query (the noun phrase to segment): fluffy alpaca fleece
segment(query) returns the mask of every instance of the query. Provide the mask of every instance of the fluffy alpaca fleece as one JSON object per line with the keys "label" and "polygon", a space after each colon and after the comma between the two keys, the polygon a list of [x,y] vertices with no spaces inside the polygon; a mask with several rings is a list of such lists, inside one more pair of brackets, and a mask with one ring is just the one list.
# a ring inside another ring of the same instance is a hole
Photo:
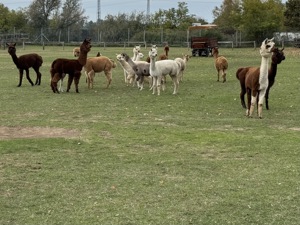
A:
{"label": "fluffy alpaca fleece", "polygon": [[43,62],[43,60],[41,56],[35,53],[27,54],[17,57],[16,52],[16,43],[12,43],[10,44],[6,43],[6,44],[8,48],[8,53],[11,55],[12,59],[19,71],[19,82],[18,87],[22,86],[23,73],[25,69],[27,79],[32,86],[34,85],[29,75],[29,68],[31,68],[31,67],[35,70],[37,77],[35,84],[36,85],[40,85],[41,81],[41,77],[42,75],[39,70]]}
{"label": "fluffy alpaca fleece", "polygon": [[112,79],[112,69],[116,67],[116,63],[111,59],[105,56],[101,56],[97,57],[98,56],[94,57],[88,58],[86,63],[84,67],[85,73],[87,78],[88,88],[91,89],[89,88],[93,89],[93,88],[95,73],[104,71],[104,73],[107,79],[107,84],[106,88],[108,88],[110,86]]}
{"label": "fluffy alpaca fleece", "polygon": [[[154,95],[157,89],[157,94],[160,95],[160,89],[162,81],[163,80],[165,80],[165,76],[168,75],[172,78],[174,86],[173,94],[177,94],[179,85],[178,76],[180,69],[180,63],[177,62],[173,60],[166,60],[156,61],[157,53],[157,49],[153,48],[149,51],[150,63],[150,74],[153,80],[153,93]],[[164,89],[164,82],[163,84],[163,91]]]}
{"label": "fluffy alpaca fleece", "polygon": [[[124,71],[127,75],[126,79],[129,81],[127,82],[126,83],[128,87],[128,84],[131,84],[133,80],[134,80],[136,76],[135,72],[132,67],[128,64],[128,61],[127,63],[123,54],[116,54],[116,56],[117,60],[123,69]],[[134,86],[134,81],[133,84]]]}
{"label": "fluffy alpaca fleece", "polygon": [[186,54],[184,54],[183,53],[182,58],[175,58],[174,60],[180,63],[180,71],[178,75],[180,81],[183,81],[183,72],[184,72],[186,68],[187,62],[189,60],[190,56]]}
{"label": "fluffy alpaca fleece", "polygon": [[223,79],[223,83],[226,82],[226,72],[228,68],[228,63],[227,59],[223,56],[219,56],[219,52],[217,47],[214,47],[212,50],[212,54],[214,58],[215,63],[215,67],[217,71],[217,81],[219,81],[220,74],[220,72]]}
{"label": "fluffy alpaca fleece", "polygon": [[273,43],[274,38],[270,39],[265,39],[262,43],[260,48],[261,62],[260,68],[252,71],[251,73],[246,76],[246,81],[245,79],[247,93],[248,105],[246,112],[246,116],[252,117],[253,112],[255,106],[257,102],[257,96],[258,98],[258,114],[259,118],[262,118],[262,109],[265,96],[267,88],[268,88],[268,71],[269,61],[272,55],[272,52],[275,45],[274,41]]}

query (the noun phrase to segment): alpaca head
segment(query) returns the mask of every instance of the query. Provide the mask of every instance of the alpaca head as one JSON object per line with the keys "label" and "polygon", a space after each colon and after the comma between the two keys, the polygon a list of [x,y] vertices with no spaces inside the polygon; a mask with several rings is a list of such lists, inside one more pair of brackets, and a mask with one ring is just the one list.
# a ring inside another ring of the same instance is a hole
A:
{"label": "alpaca head", "polygon": [[87,53],[89,52],[92,46],[91,45],[91,39],[85,39],[81,45],[80,46],[80,52]]}
{"label": "alpaca head", "polygon": [[11,44],[6,43],[6,44],[8,47],[8,52],[10,55],[14,55],[16,52],[16,47],[15,49],[16,43],[9,43]]}
{"label": "alpaca head", "polygon": [[274,38],[270,39],[266,38],[262,43],[260,49],[260,54],[263,58],[264,57],[268,58],[272,56],[272,51],[275,45],[274,40],[273,42]]}
{"label": "alpaca head", "polygon": [[141,45],[140,47],[140,45],[136,45],[133,49],[133,53],[136,54],[140,52]]}
{"label": "alpaca head", "polygon": [[138,56],[141,60],[144,56],[144,54],[140,52],[139,51]]}
{"label": "alpaca head", "polygon": [[153,59],[156,57],[157,57],[157,49],[155,48],[151,48],[149,52],[149,57]]}
{"label": "alpaca head", "polygon": [[116,54],[116,57],[119,62],[122,61],[126,60],[125,59],[125,57],[124,53],[120,54]]}
{"label": "alpaca head", "polygon": [[276,64],[280,64],[281,62],[281,61],[285,60],[285,56],[283,51],[284,49],[283,47],[280,51],[278,48],[274,48],[272,52],[273,52],[272,59],[272,63]]}

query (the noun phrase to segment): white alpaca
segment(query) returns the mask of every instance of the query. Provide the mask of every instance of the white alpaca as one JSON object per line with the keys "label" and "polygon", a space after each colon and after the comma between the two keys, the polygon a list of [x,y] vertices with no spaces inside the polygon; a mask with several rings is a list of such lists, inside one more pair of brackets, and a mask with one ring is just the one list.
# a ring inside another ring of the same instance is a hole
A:
{"label": "white alpaca", "polygon": [[187,61],[189,60],[190,56],[185,54],[183,54],[182,58],[175,58],[174,60],[180,63],[181,67],[180,66],[180,71],[178,75],[180,81],[183,81],[183,73],[186,68]]}
{"label": "white alpaca", "polygon": [[[133,49],[133,57],[131,58],[133,62],[134,61],[140,61],[144,56],[141,52],[140,54],[140,50],[141,46],[140,45],[136,45]],[[129,85],[127,84],[132,83],[132,81],[127,79],[128,77],[128,75],[124,69],[124,79],[126,84]]]}
{"label": "white alpaca", "polygon": [[259,81],[258,79],[259,86],[258,91],[254,90],[251,91],[256,93],[251,95],[251,104],[249,112],[248,109],[246,113],[246,114],[250,116],[251,117],[253,113],[255,105],[257,102],[257,97],[259,97],[258,104],[258,114],[259,118],[262,118],[262,109],[265,96],[268,85],[268,71],[269,61],[272,55],[272,51],[275,45],[274,41],[273,43],[274,38],[270,39],[265,39],[262,43],[261,47],[260,48],[260,54],[262,58],[260,68]]}
{"label": "white alpaca", "polygon": [[[157,54],[157,50],[153,47],[149,52],[150,62],[150,66],[149,71],[151,76],[153,80],[153,94],[155,94],[157,88],[157,94],[160,95],[160,90],[162,79],[164,79],[166,75],[170,75],[173,81],[174,87],[173,94],[177,94],[179,85],[178,76],[180,69],[180,64],[177,62],[173,60],[168,60],[156,61]],[[163,85],[163,91],[164,89],[164,83]]]}
{"label": "white alpaca", "polygon": [[128,87],[128,84],[132,84],[130,83],[135,79],[136,75],[134,70],[133,69],[128,63],[128,62],[125,61],[125,58],[123,54],[116,54],[116,57],[119,63],[123,69],[124,71],[125,74],[126,72],[127,78],[126,76],[127,81],[126,83]]}

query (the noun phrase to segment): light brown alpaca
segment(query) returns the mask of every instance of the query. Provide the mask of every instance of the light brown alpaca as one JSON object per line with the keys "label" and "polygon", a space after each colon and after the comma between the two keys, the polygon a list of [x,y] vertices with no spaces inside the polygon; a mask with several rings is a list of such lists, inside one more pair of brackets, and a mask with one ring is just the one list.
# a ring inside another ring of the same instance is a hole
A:
{"label": "light brown alpaca", "polygon": [[184,72],[186,68],[187,62],[189,60],[190,56],[186,54],[182,54],[182,58],[175,58],[174,60],[180,63],[181,67],[180,66],[180,71],[178,75],[179,81],[183,81],[183,72]]}
{"label": "light brown alpaca", "polygon": [[71,85],[74,79],[76,93],[79,93],[78,86],[81,75],[81,72],[82,68],[86,63],[87,59],[87,55],[91,48],[91,40],[89,39],[85,39],[81,45],[80,48],[80,54],[78,59],[71,59],[59,58],[53,61],[51,67],[50,71],[51,75],[51,83],[50,85],[54,93],[59,93],[57,86],[58,81],[60,80],[67,74],[69,75],[68,79],[67,92],[69,92]]}
{"label": "light brown alpaca", "polygon": [[228,68],[228,63],[227,59],[223,56],[219,56],[218,48],[217,47],[213,47],[215,48],[212,48],[212,54],[214,58],[215,63],[215,67],[217,71],[217,81],[219,81],[220,74],[220,72],[223,79],[223,83],[226,82],[226,72]]}
{"label": "light brown alpaca", "polygon": [[166,44],[164,48],[165,54],[163,54],[159,55],[158,60],[164,60],[168,59],[169,46]]}
{"label": "light brown alpaca", "polygon": [[73,49],[73,53],[74,57],[79,57],[80,51],[80,47],[76,47]]}
{"label": "light brown alpaca", "polygon": [[112,69],[116,67],[116,63],[111,59],[107,58],[109,57],[101,56],[96,57],[88,58],[86,63],[84,67],[86,76],[87,77],[88,87],[89,88],[93,88],[95,73],[104,71],[106,77],[108,82],[106,88],[108,88],[111,83],[112,79]]}

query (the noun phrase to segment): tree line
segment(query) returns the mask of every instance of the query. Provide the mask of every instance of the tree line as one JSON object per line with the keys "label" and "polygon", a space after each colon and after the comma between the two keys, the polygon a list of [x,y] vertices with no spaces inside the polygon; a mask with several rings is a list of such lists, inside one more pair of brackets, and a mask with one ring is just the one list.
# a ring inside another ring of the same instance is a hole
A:
{"label": "tree line", "polygon": [[[178,2],[177,8],[172,8],[165,10],[160,10],[150,15],[148,15],[143,12],[134,12],[127,14],[121,13],[117,15],[112,15],[108,14],[105,18],[98,21],[89,21],[84,14],[85,13],[80,0],[34,0],[28,7],[17,10],[11,10],[0,2],[0,34],[13,33],[28,33],[31,41],[37,40],[65,42],[80,41],[85,37],[89,37],[96,41],[108,42],[141,41],[145,39],[145,31],[147,31],[146,41],[150,43],[158,43],[166,40],[171,44],[177,41],[186,41],[186,30],[194,23],[208,24],[206,20],[189,13],[187,2]],[[201,33],[202,36],[216,35],[220,40],[235,40],[237,34],[245,40],[252,40],[259,41],[267,37],[271,37],[274,32],[299,31],[300,25],[300,0],[288,0],[285,4],[280,0],[224,0],[222,4],[213,10],[214,19],[213,23],[218,24],[218,29]]]}

